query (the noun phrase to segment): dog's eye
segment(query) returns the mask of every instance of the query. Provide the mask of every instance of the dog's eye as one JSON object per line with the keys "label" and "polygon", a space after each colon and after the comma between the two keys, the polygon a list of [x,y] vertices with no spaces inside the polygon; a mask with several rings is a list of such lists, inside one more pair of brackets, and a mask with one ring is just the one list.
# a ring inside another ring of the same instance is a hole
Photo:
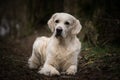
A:
{"label": "dog's eye", "polygon": [[70,25],[70,23],[66,21],[65,24],[66,25]]}
{"label": "dog's eye", "polygon": [[59,20],[55,20],[55,23],[59,23]]}

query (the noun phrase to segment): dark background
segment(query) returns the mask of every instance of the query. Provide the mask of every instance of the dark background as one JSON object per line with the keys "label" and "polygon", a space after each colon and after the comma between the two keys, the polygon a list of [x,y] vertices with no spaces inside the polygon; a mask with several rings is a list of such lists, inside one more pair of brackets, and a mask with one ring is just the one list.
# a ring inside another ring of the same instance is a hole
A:
{"label": "dark background", "polygon": [[[120,31],[119,24],[120,26],[120,10],[119,6],[120,4],[119,0],[98,0],[100,1],[94,0],[58,0],[54,0],[50,1],[46,0],[11,0],[13,1],[5,0],[1,0],[0,3],[0,24],[1,22],[0,29],[0,36],[7,36],[7,35],[16,37],[17,36],[21,37],[25,36],[31,32],[31,31],[35,31],[32,29],[39,29],[43,28],[43,25],[46,25],[47,22],[53,13],[60,12],[66,12],[71,14],[78,18],[81,22],[83,27],[82,33],[82,37],[81,37],[83,41],[86,40],[90,39],[91,43],[96,44],[94,45],[98,44],[96,43],[98,40],[98,43],[102,43],[106,42],[105,44],[118,41],[117,42],[119,43],[120,37],[119,35]],[[2,33],[1,34],[3,27],[5,31]],[[7,28],[9,27],[9,29],[7,32]],[[96,38],[96,40],[93,39]]]}
{"label": "dark background", "polygon": [[[0,79],[3,80],[38,80],[42,79],[48,80],[65,79],[90,80],[119,80],[120,78],[119,74],[120,70],[120,64],[119,66],[120,56],[120,5],[120,1],[118,0],[0,0]],[[49,36],[52,34],[48,28],[47,22],[54,13],[56,13],[57,12],[65,12],[73,15],[74,16],[79,19],[82,25],[82,30],[78,36],[80,40],[82,43],[82,49],[81,53],[82,57],[79,62],[78,73],[74,76],[61,76],[57,78],[58,77],[47,77],[37,74],[37,71],[29,70],[28,66],[27,65],[27,61],[31,54],[32,46],[33,43],[36,37],[41,36]]]}

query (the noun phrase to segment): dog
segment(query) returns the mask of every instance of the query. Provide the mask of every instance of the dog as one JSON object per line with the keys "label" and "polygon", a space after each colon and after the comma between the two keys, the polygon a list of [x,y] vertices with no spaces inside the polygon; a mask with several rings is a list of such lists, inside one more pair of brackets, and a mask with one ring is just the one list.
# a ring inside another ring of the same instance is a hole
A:
{"label": "dog", "polygon": [[[38,37],[35,41],[33,45],[32,56],[28,59],[29,68],[34,69],[40,68],[38,69],[40,69],[38,73],[49,76],[58,75],[60,75],[60,71],[63,72],[68,75],[75,75],[76,71],[77,73],[78,56],[80,52],[81,48],[81,43],[77,37],[76,35],[79,33],[82,27],[78,19],[77,19],[71,15],[67,13],[54,13],[48,22],[48,25],[53,34],[52,35],[50,38],[46,37]],[[41,67],[42,65],[42,69]]]}

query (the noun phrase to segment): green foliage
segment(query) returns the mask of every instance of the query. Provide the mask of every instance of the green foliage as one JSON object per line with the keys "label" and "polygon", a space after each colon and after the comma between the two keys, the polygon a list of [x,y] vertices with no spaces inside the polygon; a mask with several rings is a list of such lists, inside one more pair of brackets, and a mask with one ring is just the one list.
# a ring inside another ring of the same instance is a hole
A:
{"label": "green foliage", "polygon": [[82,49],[83,51],[87,51],[90,52],[85,55],[85,59],[87,60],[91,58],[91,59],[95,60],[105,55],[110,54],[108,53],[109,49],[107,48],[108,47],[104,48],[98,46],[94,47],[92,45],[85,43],[83,43],[83,48]]}
{"label": "green foliage", "polygon": [[120,73],[119,74],[120,70],[120,66],[119,68],[120,64],[119,65],[120,57],[120,53],[119,55],[120,51],[120,47],[111,46],[109,45],[102,47],[98,46],[94,47],[91,45],[87,43],[83,43],[82,48],[82,52],[81,52],[83,56],[81,60],[82,60],[81,66],[83,67],[81,68],[92,70],[96,70],[100,72],[107,73],[111,73],[113,77],[114,76],[119,75]]}
{"label": "green foliage", "polygon": [[95,46],[95,47],[90,44],[86,43],[83,43],[82,46],[82,50],[83,52],[87,52],[87,54],[83,57],[87,60],[92,59],[92,60],[96,60],[106,56],[119,55],[118,53],[120,52],[119,47],[111,46],[107,45],[102,47],[100,46]]}

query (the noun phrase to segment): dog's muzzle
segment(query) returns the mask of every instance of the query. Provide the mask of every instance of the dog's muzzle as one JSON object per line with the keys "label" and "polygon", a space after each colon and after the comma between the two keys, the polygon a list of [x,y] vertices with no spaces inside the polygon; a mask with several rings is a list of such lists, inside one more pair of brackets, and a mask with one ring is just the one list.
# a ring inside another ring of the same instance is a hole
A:
{"label": "dog's muzzle", "polygon": [[59,28],[56,28],[56,36],[55,34],[56,37],[61,36],[63,29],[61,27],[57,27]]}

